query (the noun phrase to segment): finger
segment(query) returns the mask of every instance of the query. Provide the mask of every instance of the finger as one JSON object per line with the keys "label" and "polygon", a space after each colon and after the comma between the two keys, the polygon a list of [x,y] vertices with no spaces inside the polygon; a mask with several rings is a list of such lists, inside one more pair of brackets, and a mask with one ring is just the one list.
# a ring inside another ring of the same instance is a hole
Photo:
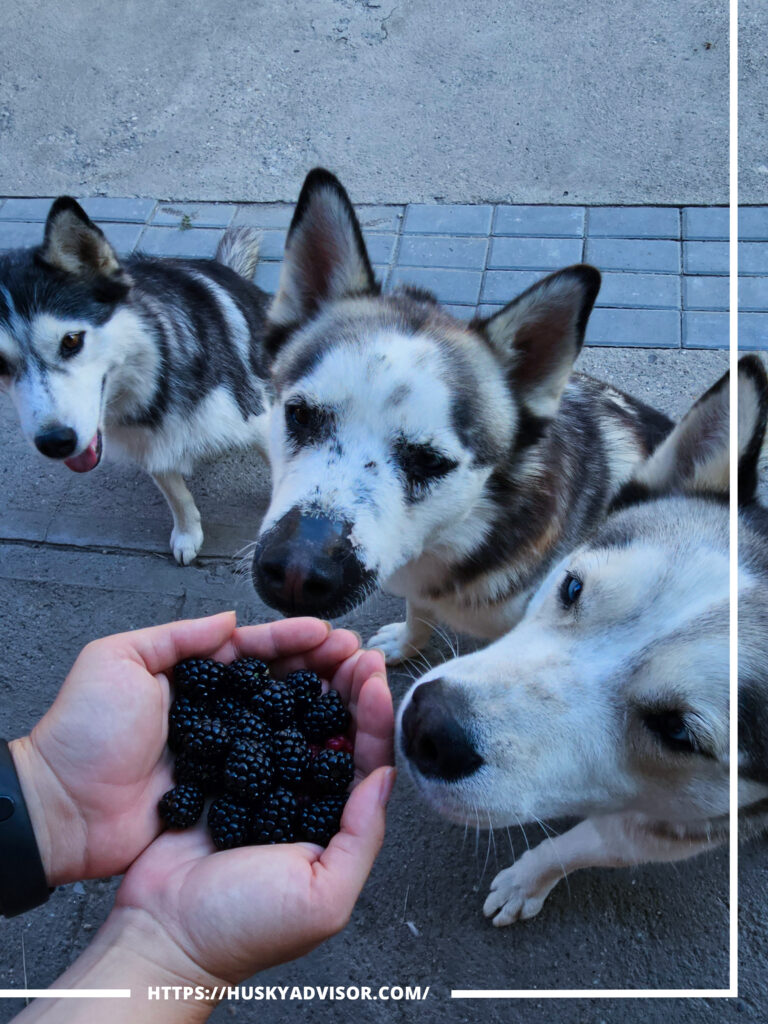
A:
{"label": "finger", "polygon": [[371,775],[352,792],[343,812],[340,832],[334,836],[315,864],[315,877],[335,906],[351,910],[368,876],[383,842],[385,830],[385,808],[395,777],[395,768],[382,768]]}
{"label": "finger", "polygon": [[129,657],[140,659],[151,674],[169,671],[176,663],[190,656],[209,656],[223,645],[235,629],[236,619],[234,611],[228,611],[210,617],[178,621],[122,634],[103,641],[96,641],[95,645],[114,642],[120,646],[124,645]]}
{"label": "finger", "polygon": [[357,704],[354,752],[356,775],[363,778],[382,766],[394,764],[394,715],[392,698],[385,676],[379,672],[369,677],[361,688]]}
{"label": "finger", "polygon": [[303,653],[317,647],[328,637],[331,628],[328,622],[312,617],[299,617],[237,628],[221,649],[215,652],[216,659],[228,663],[240,657],[255,657],[270,663],[280,658]]}
{"label": "finger", "polygon": [[309,669],[326,679],[331,680],[341,664],[354,655],[360,649],[360,637],[352,631],[344,629],[334,629],[323,638],[323,642],[309,650],[281,658],[273,665],[273,675],[279,677],[299,669]]}
{"label": "finger", "polygon": [[338,690],[354,717],[360,690],[367,679],[376,672],[386,677],[386,667],[383,655],[378,650],[361,650],[358,657],[348,659],[339,666],[331,681],[331,685]]}

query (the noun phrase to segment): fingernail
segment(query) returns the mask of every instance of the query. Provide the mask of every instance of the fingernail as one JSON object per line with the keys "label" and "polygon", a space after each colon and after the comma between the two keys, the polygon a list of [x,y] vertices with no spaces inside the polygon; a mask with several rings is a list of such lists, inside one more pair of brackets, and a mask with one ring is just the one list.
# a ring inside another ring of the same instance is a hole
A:
{"label": "fingernail", "polygon": [[357,639],[359,646],[362,646],[363,642],[361,634],[357,631],[353,629],[347,630],[352,633]]}
{"label": "fingernail", "polygon": [[379,801],[382,806],[386,806],[391,794],[397,774],[397,769],[393,767],[389,767],[386,771],[380,785],[379,796]]}
{"label": "fingernail", "polygon": [[327,620],[321,620],[325,625],[327,628],[328,633],[330,633],[333,629],[333,627],[331,622]]}

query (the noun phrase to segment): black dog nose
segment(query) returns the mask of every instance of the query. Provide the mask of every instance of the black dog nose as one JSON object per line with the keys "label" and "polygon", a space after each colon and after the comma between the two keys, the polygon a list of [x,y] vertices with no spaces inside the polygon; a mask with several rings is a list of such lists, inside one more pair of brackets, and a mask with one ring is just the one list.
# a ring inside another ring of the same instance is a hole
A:
{"label": "black dog nose", "polygon": [[35,445],[42,454],[51,458],[62,459],[72,455],[77,446],[77,433],[69,427],[56,427],[40,433],[35,438]]}
{"label": "black dog nose", "polygon": [[413,692],[402,717],[401,736],[404,753],[424,776],[451,781],[473,774],[483,762],[464,724],[469,718],[469,707],[466,698],[441,678],[418,685]]}
{"label": "black dog nose", "polygon": [[297,508],[283,517],[260,541],[254,554],[252,576],[255,589],[267,604],[288,615],[305,614],[335,617],[357,604],[366,593],[366,585],[372,577],[356,556],[350,540],[351,527],[349,523],[301,513]]}

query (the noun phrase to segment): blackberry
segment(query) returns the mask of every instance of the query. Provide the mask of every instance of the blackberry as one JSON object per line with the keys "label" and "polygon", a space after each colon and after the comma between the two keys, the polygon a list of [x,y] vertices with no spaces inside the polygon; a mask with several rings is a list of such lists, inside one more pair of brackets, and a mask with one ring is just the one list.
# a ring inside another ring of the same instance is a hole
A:
{"label": "blackberry", "polygon": [[205,795],[211,795],[221,788],[221,773],[219,764],[208,761],[204,761],[191,757],[188,753],[182,752],[177,756],[174,767],[174,777],[178,783],[191,783],[199,787]]}
{"label": "blackberry", "polygon": [[228,730],[232,728],[245,709],[243,705],[233,697],[227,694],[219,694],[212,703],[210,707],[210,712],[211,716],[219,718]]}
{"label": "blackberry", "polygon": [[324,797],[305,806],[301,810],[299,818],[299,832],[304,840],[323,846],[327,846],[333,836],[338,833],[343,809],[346,802],[346,796],[338,795]]}
{"label": "blackberry", "polygon": [[295,794],[284,788],[277,788],[254,813],[252,824],[252,841],[259,845],[292,842],[298,838],[296,826],[299,812],[299,805]]}
{"label": "blackberry", "polygon": [[223,768],[223,782],[226,789],[245,802],[256,803],[267,795],[272,787],[274,772],[272,762],[267,752],[263,747],[246,740],[238,740],[233,744]]}
{"label": "blackberry", "polygon": [[306,740],[302,733],[296,729],[287,729],[274,733],[272,741],[272,757],[274,765],[276,780],[294,786],[301,782],[306,773],[311,761],[311,752]]}
{"label": "blackberry", "polygon": [[317,793],[326,794],[340,794],[345,793],[354,777],[354,765],[352,755],[346,752],[327,749],[322,751],[311,763],[308,779],[312,789]]}
{"label": "blackberry", "polygon": [[292,688],[297,714],[303,714],[310,704],[320,696],[322,691],[321,681],[317,674],[308,670],[293,671],[286,677],[285,682]]}
{"label": "blackberry", "polygon": [[254,658],[241,658],[231,663],[227,668],[227,685],[230,695],[245,704],[251,701],[264,687],[271,679],[268,666],[263,662]]}
{"label": "blackberry", "polygon": [[208,827],[215,846],[220,850],[224,850],[246,845],[249,841],[251,830],[251,812],[245,807],[225,795],[214,800],[209,809],[207,819]]}
{"label": "blackberry", "polygon": [[274,729],[283,729],[294,723],[294,699],[291,687],[286,682],[270,682],[254,699],[251,706],[253,711],[260,717],[267,721]]}
{"label": "blackberry", "polygon": [[216,761],[224,758],[230,746],[230,734],[220,719],[205,716],[194,720],[190,728],[180,734],[180,741],[182,749],[188,754],[196,759]]}
{"label": "blackberry", "polygon": [[345,732],[350,722],[350,715],[343,703],[339,694],[336,690],[331,689],[321,696],[310,705],[303,718],[303,730],[308,738],[313,741],[322,742],[332,736]]}
{"label": "blackberry", "polygon": [[232,734],[235,739],[244,739],[260,744],[268,745],[272,742],[273,733],[269,726],[253,712],[243,709],[233,723]]}
{"label": "blackberry", "polygon": [[199,722],[201,715],[199,710],[187,696],[176,697],[171,707],[169,713],[168,745],[173,752],[177,751],[181,748],[183,736],[196,727]]}
{"label": "blackberry", "polygon": [[208,659],[196,658],[189,658],[176,665],[173,674],[173,680],[176,694],[187,696],[197,704],[205,704],[213,700],[225,677],[226,667],[219,663]]}
{"label": "blackberry", "polygon": [[158,807],[159,813],[169,827],[173,829],[184,829],[193,826],[199,819],[203,811],[204,797],[202,790],[198,786],[187,783],[182,783],[165,793],[159,802]]}

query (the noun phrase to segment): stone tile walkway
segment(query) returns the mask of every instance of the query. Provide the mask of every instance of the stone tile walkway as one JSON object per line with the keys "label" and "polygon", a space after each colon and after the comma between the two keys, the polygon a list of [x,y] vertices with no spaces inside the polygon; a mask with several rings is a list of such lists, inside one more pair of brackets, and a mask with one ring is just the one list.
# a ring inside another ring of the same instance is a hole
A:
{"label": "stone tile walkway", "polygon": [[[409,282],[430,289],[460,317],[495,311],[544,274],[582,259],[594,264],[603,272],[603,285],[587,331],[587,344],[652,348],[726,348],[728,343],[728,209],[721,207],[613,207],[450,205],[413,204],[405,206],[359,206],[358,210],[375,270],[386,286]],[[275,290],[292,206],[280,204],[167,203],[146,199],[95,198],[82,200],[85,210],[100,223],[121,255],[137,250],[161,256],[211,257],[225,228],[246,223],[262,231],[261,262],[255,279],[268,293]],[[740,340],[742,348],[768,349],[768,207],[744,207],[740,217]],[[0,250],[38,243],[51,199],[46,198],[0,198]]]}

